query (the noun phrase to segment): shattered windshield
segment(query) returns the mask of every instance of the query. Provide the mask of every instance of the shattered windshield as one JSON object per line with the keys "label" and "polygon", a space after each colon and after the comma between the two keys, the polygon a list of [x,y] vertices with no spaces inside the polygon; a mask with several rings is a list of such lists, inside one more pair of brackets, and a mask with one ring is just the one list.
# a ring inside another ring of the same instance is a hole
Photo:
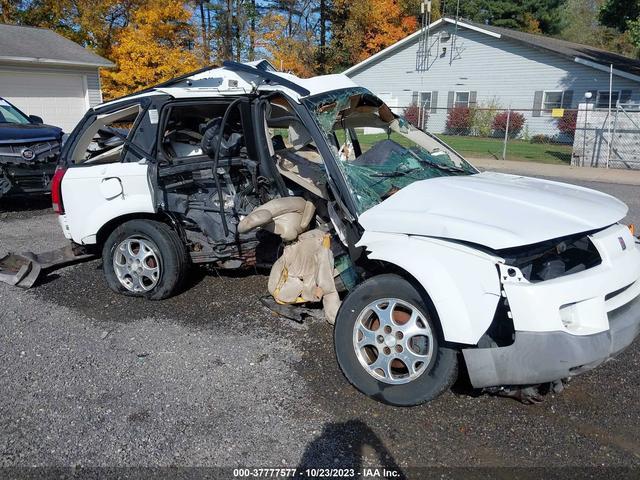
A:
{"label": "shattered windshield", "polygon": [[435,137],[416,128],[392,112],[387,105],[364,88],[357,87],[341,90],[312,97],[307,100],[307,105],[316,119],[332,150],[352,192],[360,214],[413,182],[444,176],[478,174],[476,169]]}

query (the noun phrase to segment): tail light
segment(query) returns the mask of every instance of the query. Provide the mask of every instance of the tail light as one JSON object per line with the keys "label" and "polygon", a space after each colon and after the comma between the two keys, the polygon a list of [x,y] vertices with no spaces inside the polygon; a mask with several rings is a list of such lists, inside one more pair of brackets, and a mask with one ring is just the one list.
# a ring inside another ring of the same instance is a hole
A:
{"label": "tail light", "polygon": [[54,212],[60,215],[64,215],[64,209],[62,195],[62,181],[67,169],[59,166],[56,169],[52,179],[51,185],[51,189],[52,205]]}

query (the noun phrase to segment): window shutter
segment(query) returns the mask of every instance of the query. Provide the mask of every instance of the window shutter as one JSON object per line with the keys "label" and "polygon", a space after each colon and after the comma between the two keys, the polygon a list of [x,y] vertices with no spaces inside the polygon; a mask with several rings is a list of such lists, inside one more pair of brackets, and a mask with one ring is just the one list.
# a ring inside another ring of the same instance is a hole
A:
{"label": "window shutter", "polygon": [[454,97],[455,93],[454,91],[450,91],[448,92],[447,105],[447,109],[452,109],[454,104]]}
{"label": "window shutter", "polygon": [[437,113],[438,91],[434,91],[432,92],[431,93],[431,113]]}
{"label": "window shutter", "polygon": [[471,91],[469,95],[469,107],[475,107],[477,102],[477,91]]}
{"label": "window shutter", "polygon": [[622,90],[620,96],[619,103],[621,104],[625,104],[630,102],[632,94],[632,90]]}
{"label": "window shutter", "polygon": [[564,91],[563,96],[562,108],[568,109],[571,108],[573,100],[573,90],[566,90],[568,91]]}
{"label": "window shutter", "polygon": [[533,111],[532,115],[533,117],[537,117],[541,116],[542,105],[543,99],[543,91],[535,91],[534,96],[533,107]]}
{"label": "window shutter", "polygon": [[417,91],[413,91],[412,93],[412,97],[411,104],[414,105],[418,105],[419,101],[419,94]]}

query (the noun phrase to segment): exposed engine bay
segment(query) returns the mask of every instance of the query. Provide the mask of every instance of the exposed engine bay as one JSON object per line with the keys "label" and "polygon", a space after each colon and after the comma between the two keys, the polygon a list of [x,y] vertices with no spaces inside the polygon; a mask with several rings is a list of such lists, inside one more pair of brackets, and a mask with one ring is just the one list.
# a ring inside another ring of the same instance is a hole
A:
{"label": "exposed engine bay", "polygon": [[528,281],[536,283],[579,272],[593,267],[601,263],[601,257],[589,237],[590,232],[545,241],[537,244],[501,250],[497,253],[504,258],[507,265],[517,267]]}

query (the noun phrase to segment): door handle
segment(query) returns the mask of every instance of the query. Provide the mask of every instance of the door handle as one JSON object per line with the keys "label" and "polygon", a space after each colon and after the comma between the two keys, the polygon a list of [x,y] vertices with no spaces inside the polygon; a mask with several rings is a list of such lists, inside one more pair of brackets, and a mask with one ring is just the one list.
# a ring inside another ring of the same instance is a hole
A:
{"label": "door handle", "polygon": [[102,194],[105,199],[110,200],[115,198],[123,194],[122,184],[119,178],[116,177],[104,178],[100,184],[100,190]]}

